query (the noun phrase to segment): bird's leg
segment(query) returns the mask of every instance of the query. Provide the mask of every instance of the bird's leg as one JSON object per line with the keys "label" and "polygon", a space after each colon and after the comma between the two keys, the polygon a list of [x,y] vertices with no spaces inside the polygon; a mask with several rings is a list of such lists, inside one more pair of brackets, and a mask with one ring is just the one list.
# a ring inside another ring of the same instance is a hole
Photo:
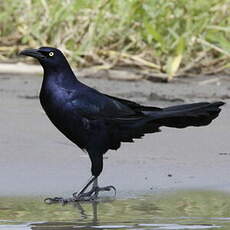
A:
{"label": "bird's leg", "polygon": [[97,177],[95,176],[94,176],[90,177],[90,178],[86,184],[80,191],[81,192],[77,192],[73,193],[73,198],[74,196],[75,201],[81,200],[85,200],[81,198],[85,198],[84,197],[86,198],[91,196],[93,192],[92,191],[91,193],[92,189],[88,192],[85,192],[88,187],[93,183],[95,183],[96,180],[97,182]]}
{"label": "bird's leg", "polygon": [[[88,201],[97,199],[98,197],[99,192],[104,191],[109,191],[114,190],[116,196],[116,190],[114,186],[99,187],[98,184],[98,177],[97,177],[93,180],[93,184],[91,190],[87,192],[83,192],[87,189],[85,187],[78,193],[74,193],[73,195],[76,200],[76,201],[81,200],[86,200]],[[89,186],[89,182],[87,185],[88,185],[87,187]],[[92,184],[92,181],[91,182]]]}
{"label": "bird's leg", "polygon": [[[98,185],[98,177],[100,174],[103,168],[103,154],[99,154],[94,152],[89,151],[89,156],[92,164],[91,169],[92,175],[94,175],[90,178],[88,183],[83,188],[80,192],[76,193],[73,194],[74,200],[77,201],[90,201],[94,200],[98,197],[98,193],[101,191],[107,191],[114,190],[116,195],[116,191],[114,187],[113,186],[109,186],[101,188]],[[93,183],[93,186],[87,193],[86,190],[91,183]]]}
{"label": "bird's leg", "polygon": [[61,197],[47,198],[44,201],[45,203],[50,204],[57,203],[61,203],[65,204],[69,202],[81,201],[85,201],[90,200],[91,192],[92,194],[91,189],[89,192],[85,192],[86,190],[97,178],[96,176],[91,176],[90,178],[84,187],[78,192],[73,193],[73,198],[71,198],[65,199]]}

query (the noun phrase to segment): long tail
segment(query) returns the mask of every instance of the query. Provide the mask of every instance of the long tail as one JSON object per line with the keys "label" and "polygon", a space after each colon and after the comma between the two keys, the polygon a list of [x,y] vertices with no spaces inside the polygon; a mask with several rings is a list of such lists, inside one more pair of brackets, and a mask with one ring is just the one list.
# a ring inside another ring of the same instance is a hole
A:
{"label": "long tail", "polygon": [[162,111],[152,113],[152,117],[155,119],[151,120],[155,122],[160,126],[163,126],[179,128],[184,128],[188,126],[204,126],[210,124],[212,120],[216,118],[219,114],[221,110],[219,107],[225,104],[224,102],[216,102],[210,103],[206,102],[202,102],[200,103],[196,103],[181,105],[173,106],[164,108]]}
{"label": "long tail", "polygon": [[163,126],[178,128],[184,128],[190,126],[204,126],[210,124],[212,120],[216,118],[219,114],[222,109],[218,108],[225,104],[222,102],[216,102],[212,103],[205,102],[197,103],[173,106],[165,108],[160,108],[141,106],[142,111],[146,116],[138,118],[122,119],[116,120],[110,125],[114,125],[107,130],[111,130],[110,137],[112,141],[109,146],[110,149],[119,149],[121,142],[133,142],[133,139],[140,138],[145,134],[150,133],[161,132],[160,127]]}

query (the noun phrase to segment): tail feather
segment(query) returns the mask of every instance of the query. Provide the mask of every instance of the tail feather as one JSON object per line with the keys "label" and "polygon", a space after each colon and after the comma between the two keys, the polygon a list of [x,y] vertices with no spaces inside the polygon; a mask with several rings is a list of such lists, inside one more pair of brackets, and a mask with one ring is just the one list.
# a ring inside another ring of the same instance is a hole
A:
{"label": "tail feather", "polygon": [[181,105],[168,107],[163,109],[163,111],[158,113],[159,114],[152,115],[155,117],[154,121],[161,126],[173,127],[178,128],[184,128],[188,126],[204,126],[210,124],[212,120],[216,118],[219,114],[221,110],[219,107],[225,104],[222,102],[206,103],[208,102],[200,102],[202,103],[197,103]]}

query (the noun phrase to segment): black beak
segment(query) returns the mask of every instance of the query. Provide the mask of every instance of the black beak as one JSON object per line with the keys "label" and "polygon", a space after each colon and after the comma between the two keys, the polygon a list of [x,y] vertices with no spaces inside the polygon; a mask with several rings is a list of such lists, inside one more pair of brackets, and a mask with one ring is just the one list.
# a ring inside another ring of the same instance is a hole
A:
{"label": "black beak", "polygon": [[18,54],[21,55],[29,56],[39,59],[43,59],[46,57],[37,49],[26,49],[22,51]]}

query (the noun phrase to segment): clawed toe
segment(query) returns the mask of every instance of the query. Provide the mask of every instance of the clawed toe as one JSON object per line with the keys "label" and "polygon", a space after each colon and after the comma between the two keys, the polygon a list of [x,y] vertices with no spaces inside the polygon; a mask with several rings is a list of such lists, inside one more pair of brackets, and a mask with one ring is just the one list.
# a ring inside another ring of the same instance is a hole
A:
{"label": "clawed toe", "polygon": [[46,204],[50,204],[59,203],[65,204],[71,201],[66,199],[65,199],[61,197],[55,197],[53,198],[48,198],[44,199],[44,201]]}
{"label": "clawed toe", "polygon": [[111,185],[112,186],[100,187],[95,188],[97,189],[97,192],[104,191],[109,191],[113,190],[116,197],[116,188],[115,187]]}
{"label": "clawed toe", "polygon": [[92,196],[75,196],[77,195],[73,196],[72,198],[65,199],[61,197],[48,198],[44,199],[44,202],[47,204],[52,204],[59,203],[64,205],[68,203],[82,201],[89,201],[94,197]]}

